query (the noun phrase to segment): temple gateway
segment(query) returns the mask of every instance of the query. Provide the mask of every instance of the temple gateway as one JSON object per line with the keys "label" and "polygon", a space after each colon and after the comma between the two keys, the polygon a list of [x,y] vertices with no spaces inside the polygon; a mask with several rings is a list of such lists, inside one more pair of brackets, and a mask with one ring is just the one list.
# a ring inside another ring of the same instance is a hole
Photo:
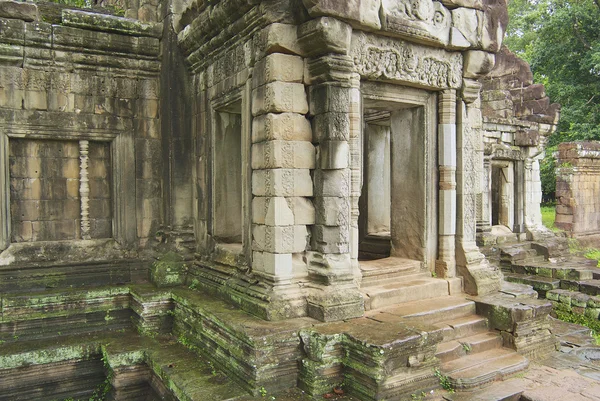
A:
{"label": "temple gateway", "polygon": [[[528,287],[504,283],[491,247],[509,239],[535,242],[539,250],[553,237],[541,224],[539,164],[548,135],[554,131],[560,110],[533,81],[529,66],[501,45],[508,18],[503,0],[109,0],[90,10],[50,3],[0,1],[0,399],[23,400],[88,397],[106,381],[111,399],[223,400],[297,387],[316,397],[337,386],[360,400],[404,400],[422,391],[439,388],[441,376],[457,390],[478,387],[526,369],[530,360],[555,349],[556,341],[548,329],[551,306]],[[227,374],[227,382],[207,383],[204,364]]]}

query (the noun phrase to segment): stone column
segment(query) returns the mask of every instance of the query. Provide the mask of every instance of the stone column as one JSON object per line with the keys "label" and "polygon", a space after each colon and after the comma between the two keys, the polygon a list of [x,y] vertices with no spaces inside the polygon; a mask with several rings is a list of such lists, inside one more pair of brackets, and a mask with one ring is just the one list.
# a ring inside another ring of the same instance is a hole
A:
{"label": "stone column", "polygon": [[513,163],[514,173],[514,219],[512,231],[516,234],[524,232],[524,225],[525,181],[524,163],[522,160],[518,160]]}
{"label": "stone column", "polygon": [[525,173],[525,208],[524,210],[525,228],[527,232],[544,230],[542,222],[540,206],[542,199],[541,181],[540,177],[539,162],[537,156],[536,158],[527,158],[524,163]]}
{"label": "stone column", "polygon": [[80,163],[79,180],[80,185],[79,189],[81,221],[80,220],[81,232],[81,239],[90,239],[90,230],[89,207],[89,197],[90,191],[88,175],[88,163],[89,141],[85,140],[80,140],[79,143]]}
{"label": "stone column", "polygon": [[[274,319],[306,315],[306,308],[301,306],[301,301],[293,307],[277,304],[275,298],[281,299],[293,296],[290,286],[292,278],[298,273],[296,266],[302,265],[301,258],[293,258],[295,254],[303,253],[307,248],[307,225],[314,223],[314,211],[309,199],[313,194],[313,185],[310,172],[315,166],[315,149],[311,142],[312,136],[310,124],[304,115],[309,111],[303,80],[304,64],[302,57],[276,53],[268,55],[255,64],[252,81],[252,187],[252,232],[253,272],[260,277],[278,293],[278,297],[272,297],[268,318]],[[295,264],[296,259],[301,263]]]}
{"label": "stone column", "polygon": [[11,225],[10,216],[10,202],[9,197],[10,191],[9,162],[9,143],[8,136],[0,132],[0,252],[9,246],[10,240]]}
{"label": "stone column", "polygon": [[463,277],[464,289],[466,293],[483,295],[499,290],[502,278],[500,271],[489,264],[476,245],[477,197],[481,190],[480,186],[483,167],[483,152],[482,131],[483,125],[481,112],[479,91],[481,86],[477,81],[465,78],[463,84],[461,100],[457,102],[457,219],[456,242],[456,261],[457,273]]}
{"label": "stone column", "polygon": [[310,20],[298,28],[299,43],[308,55],[306,82],[310,85],[309,90],[310,114],[313,118],[313,142],[317,148],[317,161],[314,176],[314,197],[316,221],[312,229],[311,251],[307,256],[309,277],[311,281],[311,291],[308,301],[308,315],[324,322],[362,316],[364,312],[364,302],[357,285],[358,265],[358,199],[360,195],[361,165],[360,155],[361,133],[361,108],[359,80],[353,71],[354,63],[348,55],[352,30],[349,25],[334,18],[323,17]]}
{"label": "stone column", "polygon": [[483,165],[481,185],[482,185],[480,199],[478,202],[478,209],[477,232],[489,232],[491,229],[491,180],[492,182],[491,173],[491,156],[486,154],[483,158]]}
{"label": "stone column", "polygon": [[436,272],[439,277],[450,278],[456,276],[455,255],[456,211],[456,90],[446,90],[439,93],[438,101],[438,157],[439,179],[439,211],[438,234],[438,257],[436,263]]}

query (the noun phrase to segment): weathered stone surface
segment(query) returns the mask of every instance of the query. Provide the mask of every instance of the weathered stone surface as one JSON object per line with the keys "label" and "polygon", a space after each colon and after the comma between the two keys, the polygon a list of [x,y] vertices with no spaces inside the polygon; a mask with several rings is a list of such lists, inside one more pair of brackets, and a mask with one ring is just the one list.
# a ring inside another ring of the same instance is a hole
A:
{"label": "weathered stone surface", "polygon": [[252,194],[258,196],[313,196],[313,187],[309,169],[274,169],[272,170],[257,170],[252,173]]}
{"label": "weathered stone surface", "polygon": [[308,112],[308,106],[303,84],[299,83],[273,82],[254,89],[252,93],[252,114],[255,116],[268,113],[283,113],[290,112],[304,114]]}
{"label": "weathered stone surface", "polygon": [[302,58],[298,56],[287,55],[280,53],[274,53],[267,56],[256,63],[253,70],[252,85],[255,88],[261,85],[276,81],[301,83],[303,81],[304,67],[304,63]]}
{"label": "weathered stone surface", "polygon": [[252,145],[252,169],[289,168],[312,169],[315,167],[315,148],[310,142],[304,141],[284,141],[277,140],[263,142]]}
{"label": "weathered stone surface", "polygon": [[450,53],[394,39],[378,37],[370,34],[354,32],[352,36],[352,43],[350,53],[354,60],[357,72],[363,77],[371,79],[382,79],[402,82],[403,81],[436,88],[458,88],[462,82],[462,57],[456,53]]}
{"label": "weathered stone surface", "polygon": [[331,16],[340,18],[356,25],[373,29],[379,29],[381,26],[379,19],[379,13],[381,4],[381,0],[352,0],[345,2],[339,2],[335,0],[304,0],[303,2],[311,17],[326,16]]}
{"label": "weathered stone surface", "polygon": [[38,19],[38,14],[37,5],[28,3],[13,1],[2,1],[0,4],[0,17],[5,18],[18,19],[29,22]]}
{"label": "weathered stone surface", "polygon": [[76,10],[62,10],[62,20],[65,25],[70,26],[95,30],[119,33],[127,35],[143,36],[147,36],[159,38],[162,34],[162,24],[147,24],[131,19]]}
{"label": "weathered stone surface", "polygon": [[258,116],[253,119],[252,124],[252,143],[262,142],[268,140],[306,141],[312,141],[312,133],[310,123],[303,115],[295,113],[285,113],[277,114],[270,113]]}
{"label": "weathered stone surface", "polygon": [[471,50],[465,53],[464,62],[464,71],[463,73],[466,78],[477,78],[490,72],[494,68],[495,62],[495,57],[493,53],[487,53],[489,52]]}
{"label": "weathered stone surface", "polygon": [[253,225],[253,250],[280,254],[285,253],[295,253],[304,252],[307,247],[307,242],[308,232],[306,226],[302,225],[282,226]]}
{"label": "weathered stone surface", "polygon": [[382,30],[401,36],[408,38],[416,38],[420,42],[428,42],[436,44],[447,45],[449,41],[449,32],[452,21],[451,13],[440,2],[429,0],[420,0],[415,2],[388,0],[382,0],[381,16]]}
{"label": "weathered stone surface", "polygon": [[302,48],[304,53],[308,56],[315,56],[330,53],[347,54],[350,47],[352,29],[349,25],[334,18],[326,17],[322,17],[306,22],[298,27],[298,41]]}

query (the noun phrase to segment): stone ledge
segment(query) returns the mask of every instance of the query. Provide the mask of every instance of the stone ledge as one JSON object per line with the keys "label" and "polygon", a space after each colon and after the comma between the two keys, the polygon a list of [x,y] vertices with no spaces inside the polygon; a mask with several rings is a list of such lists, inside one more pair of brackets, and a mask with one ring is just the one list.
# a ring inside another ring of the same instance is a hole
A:
{"label": "stone ledge", "polygon": [[91,30],[98,31],[112,32],[132,36],[144,36],[158,38],[162,38],[163,25],[158,23],[150,23],[152,24],[142,23],[134,19],[94,13],[76,10],[62,10],[62,25]]}

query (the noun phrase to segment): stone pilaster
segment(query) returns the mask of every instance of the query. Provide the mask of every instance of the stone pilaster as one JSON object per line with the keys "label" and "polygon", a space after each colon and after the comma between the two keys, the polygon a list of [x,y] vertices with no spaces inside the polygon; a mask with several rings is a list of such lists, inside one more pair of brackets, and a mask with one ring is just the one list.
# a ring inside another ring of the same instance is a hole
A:
{"label": "stone pilaster", "polygon": [[0,251],[1,251],[7,248],[10,242],[10,232],[11,228],[10,215],[10,202],[9,198],[10,188],[10,181],[8,164],[9,156],[9,151],[8,136],[0,132]]}
{"label": "stone pilaster", "polygon": [[[360,155],[361,111],[359,80],[352,72],[352,60],[344,54],[328,54],[308,60],[308,70],[310,113],[313,117],[313,142],[317,148],[317,160],[314,179],[315,224],[312,229],[311,251],[308,256],[308,268],[312,289],[308,303],[309,315],[322,321],[331,321],[360,316],[364,313],[364,302],[357,285],[358,265],[358,199],[360,195],[361,165]],[[306,25],[301,30],[306,38],[314,37],[320,33],[321,25],[313,22]],[[325,42],[324,49],[334,48]],[[335,21],[342,29],[345,24]],[[322,37],[322,41],[327,42],[327,37]]]}
{"label": "stone pilaster", "polygon": [[436,272],[439,277],[450,278],[456,276],[455,253],[456,213],[456,90],[446,90],[439,93],[438,102],[438,141],[439,195],[438,248],[438,257],[436,263]]}
{"label": "stone pilaster", "polygon": [[500,290],[501,274],[498,269],[490,265],[476,245],[477,205],[477,198],[481,192],[481,178],[483,162],[482,121],[480,106],[479,92],[473,89],[477,85],[471,85],[471,80],[465,79],[461,101],[457,101],[457,219],[456,242],[456,261],[458,274],[463,277],[464,289],[468,293],[482,295]]}
{"label": "stone pilaster", "polygon": [[[309,110],[303,83],[304,63],[301,57],[277,53],[273,53],[258,61],[255,66],[252,81],[252,150],[252,238],[253,272],[286,297],[294,296],[293,291],[288,291],[293,278],[302,272],[301,257],[293,256],[302,253],[308,248],[308,234],[307,225],[314,224],[314,211],[310,198],[313,194],[313,185],[310,172],[315,166],[315,149],[311,142],[312,136],[310,124],[305,115]],[[305,314],[305,308],[287,308],[286,317]],[[272,305],[276,309],[281,305]]]}
{"label": "stone pilaster", "polygon": [[491,156],[487,155],[483,155],[483,168],[481,178],[481,185],[482,185],[477,206],[477,232],[489,232],[491,228]]}
{"label": "stone pilaster", "polygon": [[540,207],[542,200],[542,194],[540,174],[539,163],[540,154],[536,158],[526,158],[524,162],[525,174],[525,208],[524,212],[525,224],[525,228],[526,232],[545,230],[543,226]]}
{"label": "stone pilaster", "polygon": [[525,192],[526,188],[525,183],[524,161],[520,160],[516,160],[514,163],[514,216],[513,233],[524,233],[524,214]]}
{"label": "stone pilaster", "polygon": [[79,184],[80,182],[79,190],[81,217],[80,223],[81,229],[81,239],[90,239],[90,229],[89,206],[89,199],[90,191],[88,173],[88,163],[89,159],[88,155],[89,151],[89,141],[85,140],[80,140],[79,143],[80,164],[79,175]]}

